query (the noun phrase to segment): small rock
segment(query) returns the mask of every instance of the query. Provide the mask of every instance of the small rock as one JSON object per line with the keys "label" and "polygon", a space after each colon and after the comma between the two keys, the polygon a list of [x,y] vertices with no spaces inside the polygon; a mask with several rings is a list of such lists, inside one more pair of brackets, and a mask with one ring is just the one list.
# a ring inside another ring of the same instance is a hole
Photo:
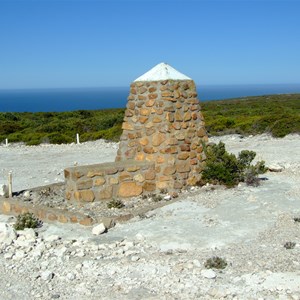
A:
{"label": "small rock", "polygon": [[24,258],[25,256],[25,252],[22,250],[17,250],[13,258],[16,260],[20,260]]}
{"label": "small rock", "polygon": [[23,193],[23,197],[27,200],[29,200],[31,195],[30,192],[31,191],[26,191]]}
{"label": "small rock", "polygon": [[43,253],[39,250],[36,250],[35,248],[35,250],[31,252],[31,256],[35,259],[37,260],[41,258]]}
{"label": "small rock", "polygon": [[130,241],[125,241],[127,242],[123,243],[124,249],[126,251],[133,247],[134,247],[134,243]]}
{"label": "small rock", "polygon": [[49,264],[49,262],[47,261],[45,261],[41,263],[41,270],[46,270],[48,268]]}
{"label": "small rock", "polygon": [[212,279],[216,278],[216,274],[213,270],[209,269],[205,270],[202,270],[201,273],[202,276],[208,279]]}
{"label": "small rock", "polygon": [[0,223],[0,244],[8,246],[9,245],[11,245],[12,241],[16,239],[17,237],[16,231],[15,231],[11,225],[4,223]]}
{"label": "small rock", "polygon": [[131,259],[132,262],[135,262],[139,260],[141,258],[137,256],[132,256]]}
{"label": "small rock", "polygon": [[137,233],[135,236],[136,240],[140,242],[144,241],[145,237],[140,233]]}
{"label": "small rock", "polygon": [[0,185],[0,196],[2,196],[6,198],[8,198],[9,194],[9,191],[7,186],[5,185]]}
{"label": "small rock", "polygon": [[115,220],[112,218],[107,217],[103,217],[101,221],[102,221],[102,222],[106,228],[107,229],[109,229],[115,226],[116,224],[115,225]]}
{"label": "small rock", "polygon": [[94,227],[93,226],[92,233],[92,234],[97,235],[99,235],[105,232],[106,230],[106,228],[104,224],[102,223],[98,225]]}
{"label": "small rock", "polygon": [[25,228],[24,230],[20,231],[19,230],[19,235],[20,235],[24,236],[26,240],[35,240],[36,238],[36,231],[35,233],[34,229],[30,228]]}
{"label": "small rock", "polygon": [[42,272],[40,276],[42,280],[47,281],[51,280],[52,279],[54,275],[51,271],[47,270],[43,272]]}
{"label": "small rock", "polygon": [[67,277],[70,281],[73,281],[76,277],[74,273],[69,273],[68,272]]}
{"label": "small rock", "polygon": [[209,290],[208,293],[211,296],[215,299],[223,299],[227,297],[227,296],[231,294],[232,293],[228,290],[224,289],[220,287],[218,288],[214,288]]}
{"label": "small rock", "polygon": [[193,264],[197,267],[201,267],[202,265],[199,260],[195,259],[194,261],[193,259]]}
{"label": "small rock", "polygon": [[68,249],[64,246],[60,248],[54,250],[55,255],[58,257],[63,257],[65,254],[67,250]]}
{"label": "small rock", "polygon": [[61,239],[58,235],[51,235],[44,238],[46,239],[43,239],[47,242],[52,242],[57,241]]}
{"label": "small rock", "polygon": [[105,244],[102,244],[98,245],[98,250],[107,250],[107,246]]}
{"label": "small rock", "polygon": [[164,200],[168,201],[172,199],[173,198],[169,195],[165,195],[167,196],[164,196]]}
{"label": "small rock", "polygon": [[76,256],[79,257],[84,257],[85,255],[84,251],[80,249],[79,251],[78,249]]}
{"label": "small rock", "polygon": [[4,258],[8,260],[11,259],[12,259],[13,255],[14,254],[10,252],[5,254],[4,253]]}
{"label": "small rock", "polygon": [[285,169],[283,167],[277,164],[274,164],[270,165],[267,167],[270,172],[281,172]]}

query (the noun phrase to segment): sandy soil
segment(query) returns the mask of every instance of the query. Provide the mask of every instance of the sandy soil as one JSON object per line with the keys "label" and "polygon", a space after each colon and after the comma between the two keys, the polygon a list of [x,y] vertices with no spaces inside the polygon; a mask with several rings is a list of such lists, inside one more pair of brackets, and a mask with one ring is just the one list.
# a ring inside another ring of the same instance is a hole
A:
{"label": "sandy soil", "polygon": [[[103,235],[93,236],[90,229],[75,225],[46,224],[37,230],[38,236],[19,234],[8,246],[1,240],[0,270],[4,274],[0,278],[1,299],[196,299],[300,299],[300,223],[293,220],[300,215],[300,135],[291,135],[281,139],[274,139],[267,135],[242,138],[236,135],[210,138],[212,142],[224,141],[229,151],[235,153],[245,149],[256,151],[258,160],[265,160],[267,166],[282,168],[282,172],[267,172],[259,187],[251,187],[241,184],[233,189],[211,186],[200,188],[181,194],[178,201],[151,212],[140,218],[136,218],[125,224],[119,224]],[[101,141],[79,145],[52,145],[33,147],[18,146],[0,147],[0,160],[3,183],[9,170],[13,171],[15,189],[19,190],[39,185],[63,180],[63,168],[77,163],[84,164],[113,161],[118,144],[107,144]],[[207,270],[204,266],[206,259],[216,255],[224,258],[228,264],[224,270]],[[0,216],[1,225],[14,222],[12,218]],[[295,243],[293,250],[284,248],[286,241]]]}

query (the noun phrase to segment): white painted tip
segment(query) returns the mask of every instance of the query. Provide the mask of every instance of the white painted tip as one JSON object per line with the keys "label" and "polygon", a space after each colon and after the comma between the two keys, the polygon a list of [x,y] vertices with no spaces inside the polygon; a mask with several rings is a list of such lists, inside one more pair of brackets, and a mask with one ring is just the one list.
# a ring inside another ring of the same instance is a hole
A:
{"label": "white painted tip", "polygon": [[151,81],[172,80],[190,80],[192,79],[183,74],[179,72],[169,65],[165,63],[160,63],[144,74],[136,79],[134,82],[139,81]]}

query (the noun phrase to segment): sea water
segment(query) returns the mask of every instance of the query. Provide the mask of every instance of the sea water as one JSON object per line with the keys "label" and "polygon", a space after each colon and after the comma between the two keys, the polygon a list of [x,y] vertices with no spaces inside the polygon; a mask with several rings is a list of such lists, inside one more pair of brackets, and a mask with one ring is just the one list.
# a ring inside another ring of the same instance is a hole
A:
{"label": "sea water", "polygon": [[[112,108],[122,108],[126,106],[127,98],[129,91],[129,87],[104,87],[100,88],[84,88],[52,89],[29,89],[7,90],[0,90],[0,112],[36,112],[55,111],[92,110]],[[300,84],[271,84],[269,85],[209,85],[197,86],[198,98],[203,101],[226,99],[241,97],[252,96],[275,94],[300,93]]]}

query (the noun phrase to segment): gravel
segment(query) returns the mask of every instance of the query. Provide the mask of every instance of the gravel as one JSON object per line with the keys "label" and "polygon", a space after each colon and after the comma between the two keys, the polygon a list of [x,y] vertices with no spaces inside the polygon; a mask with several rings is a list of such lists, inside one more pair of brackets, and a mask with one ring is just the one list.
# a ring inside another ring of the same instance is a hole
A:
{"label": "gravel", "polygon": [[[12,226],[15,218],[0,215],[0,299],[209,299],[300,299],[300,222],[296,221],[300,214],[300,142],[299,135],[291,135],[279,140],[266,135],[247,137],[233,136],[210,138],[216,142],[223,140],[230,151],[237,153],[243,149],[256,150],[258,160],[264,159],[267,165],[279,166],[283,170],[266,173],[262,178],[260,187],[250,187],[243,184],[231,189],[215,186],[207,186],[182,193],[178,200],[148,213],[142,217],[137,217],[124,224],[120,224],[100,235],[93,235],[92,229],[73,224],[44,224],[40,229],[15,232]],[[61,145],[32,147],[18,146],[0,147],[1,169],[4,175],[12,169],[14,173],[14,186],[21,190],[56,181],[56,174],[76,160],[80,164],[113,161],[118,145],[99,141],[80,145]],[[226,269],[205,269],[206,260],[215,256],[223,258],[227,263]],[[289,250],[284,247],[286,242],[295,242],[295,247]],[[19,160],[13,159],[19,155]]]}

